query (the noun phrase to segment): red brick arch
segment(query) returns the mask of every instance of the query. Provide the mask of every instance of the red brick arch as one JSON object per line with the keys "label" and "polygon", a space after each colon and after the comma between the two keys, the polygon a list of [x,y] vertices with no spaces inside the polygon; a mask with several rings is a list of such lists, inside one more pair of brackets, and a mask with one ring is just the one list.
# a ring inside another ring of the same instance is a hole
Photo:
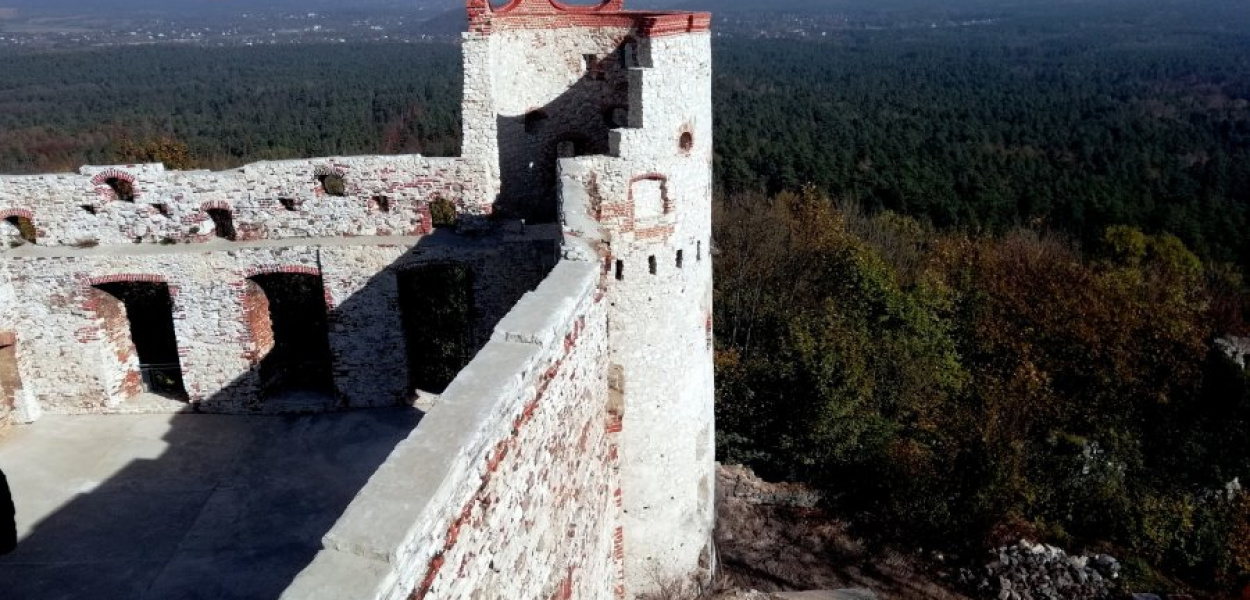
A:
{"label": "red brick arch", "polygon": [[201,210],[205,211],[212,210],[223,210],[233,212],[233,209],[228,202],[217,200],[216,200],[206,202],[201,205]]}
{"label": "red brick arch", "polygon": [[104,185],[108,179],[117,179],[126,181],[131,183],[135,183],[135,176],[127,172],[113,168],[109,168],[95,175],[91,180],[92,184],[97,186]]}
{"label": "red brick arch", "polygon": [[276,274],[298,274],[318,276],[323,276],[319,268],[300,265],[270,265],[250,268],[245,271],[245,278],[249,279],[258,276]]}
{"label": "red brick arch", "polygon": [[34,214],[30,210],[24,209],[5,209],[0,211],[0,220],[2,220],[14,217],[29,219],[34,223]]}
{"label": "red brick arch", "polygon": [[126,274],[118,274],[96,277],[92,277],[87,280],[88,285],[93,286],[116,283],[131,282],[156,283],[167,283],[167,279],[163,275],[151,274],[140,274],[128,273]]}
{"label": "red brick arch", "polygon": [[663,202],[663,214],[667,215],[671,213],[674,207],[669,191],[669,179],[666,175],[653,172],[635,176],[630,179],[628,191],[628,201],[631,206],[634,204],[633,189],[634,184],[640,181],[656,181],[660,183]]}
{"label": "red brick arch", "polygon": [[259,276],[277,274],[289,274],[310,275],[322,278],[323,297],[327,311],[332,311],[337,307],[330,290],[325,284],[325,279],[321,270],[315,267],[310,267],[299,265],[277,265],[275,266],[263,266],[250,268],[245,271],[245,281]]}

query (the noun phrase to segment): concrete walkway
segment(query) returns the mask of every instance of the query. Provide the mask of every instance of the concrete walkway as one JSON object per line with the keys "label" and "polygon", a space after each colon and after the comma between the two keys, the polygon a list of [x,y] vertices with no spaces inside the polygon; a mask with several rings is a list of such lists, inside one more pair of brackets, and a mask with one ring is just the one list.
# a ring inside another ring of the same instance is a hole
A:
{"label": "concrete walkway", "polygon": [[325,533],[396,444],[416,426],[420,412],[390,409],[302,417],[251,417],[202,415],[48,416],[0,441],[0,468],[7,474],[17,506],[18,551],[0,558],[0,598],[7,600],[244,600],[273,600],[313,558]]}

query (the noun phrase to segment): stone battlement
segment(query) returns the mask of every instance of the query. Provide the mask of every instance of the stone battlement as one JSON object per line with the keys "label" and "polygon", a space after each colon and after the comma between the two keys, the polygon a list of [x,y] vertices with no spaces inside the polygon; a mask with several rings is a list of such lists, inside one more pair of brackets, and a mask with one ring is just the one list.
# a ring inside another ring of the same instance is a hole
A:
{"label": "stone battlement", "polygon": [[[200,243],[216,238],[244,240],[347,236],[423,235],[432,231],[429,203],[442,199],[453,204],[461,214],[478,215],[490,213],[482,165],[460,158],[431,159],[418,156],[369,156],[262,162],[227,171],[167,171],[161,164],[85,166],[76,174],[0,176],[0,249],[28,243],[43,246],[85,246],[148,243]],[[29,219],[34,236],[26,240],[19,219]]]}

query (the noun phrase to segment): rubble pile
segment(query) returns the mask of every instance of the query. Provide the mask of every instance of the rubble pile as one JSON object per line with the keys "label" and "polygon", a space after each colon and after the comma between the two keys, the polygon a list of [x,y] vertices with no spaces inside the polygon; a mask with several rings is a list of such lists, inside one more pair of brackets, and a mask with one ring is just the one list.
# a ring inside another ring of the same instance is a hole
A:
{"label": "rubble pile", "polygon": [[1002,547],[994,551],[994,559],[979,573],[971,569],[962,569],[958,581],[979,597],[1001,600],[1102,600],[1112,597],[1114,582],[1119,576],[1121,566],[1115,558],[1102,554],[1072,556],[1057,547],[1020,540],[1016,545]]}

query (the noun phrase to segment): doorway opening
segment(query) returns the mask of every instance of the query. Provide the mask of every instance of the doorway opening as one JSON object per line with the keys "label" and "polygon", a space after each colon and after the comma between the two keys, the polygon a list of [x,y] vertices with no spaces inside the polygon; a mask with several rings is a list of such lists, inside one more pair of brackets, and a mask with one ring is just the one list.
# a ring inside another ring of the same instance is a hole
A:
{"label": "doorway opening", "polygon": [[472,358],[476,350],[472,334],[473,312],[473,277],[469,267],[456,264],[430,264],[404,270],[398,274],[398,295],[406,349],[410,391],[419,390],[441,394]]}
{"label": "doorway opening", "polygon": [[248,319],[256,345],[261,396],[266,398],[299,393],[332,394],[334,389],[331,354],[328,335],[328,314],[322,277],[318,275],[294,273],[270,273],[249,278],[247,297]]}
{"label": "doorway opening", "polygon": [[123,390],[131,395],[140,391],[185,400],[186,395],[173,317],[173,302],[167,283],[126,281],[95,285],[95,289],[103,293],[97,312],[103,319],[106,336],[115,347],[120,359],[133,351],[138,363],[138,387]]}

